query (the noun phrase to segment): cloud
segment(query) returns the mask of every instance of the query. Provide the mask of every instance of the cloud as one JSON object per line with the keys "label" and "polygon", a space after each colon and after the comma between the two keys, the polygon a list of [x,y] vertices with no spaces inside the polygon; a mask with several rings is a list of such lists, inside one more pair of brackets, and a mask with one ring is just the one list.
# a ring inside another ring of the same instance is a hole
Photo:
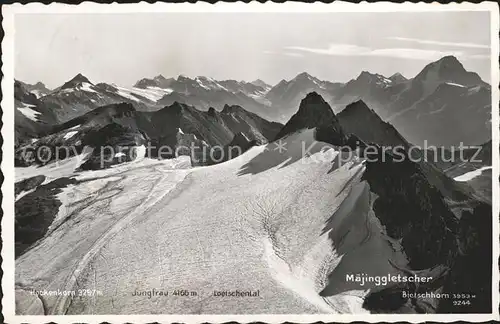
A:
{"label": "cloud", "polygon": [[407,48],[389,48],[387,49],[379,49],[371,51],[368,55],[369,56],[389,57],[398,58],[412,59],[419,60],[437,60],[445,56],[452,55],[458,57],[463,57],[465,53],[457,51],[447,51],[427,50]]}
{"label": "cloud", "polygon": [[388,48],[376,49],[350,44],[331,44],[326,48],[313,48],[297,46],[291,46],[285,47],[286,50],[290,50],[321,55],[340,56],[382,57],[410,59],[417,60],[436,60],[449,55],[457,56],[463,59],[473,58],[474,59],[489,59],[488,55],[468,55],[462,51],[447,51],[426,49],[404,48]]}
{"label": "cloud", "polygon": [[320,48],[311,48],[296,46],[289,46],[284,48],[288,50],[293,50],[306,52],[318,54],[338,56],[345,56],[358,55],[369,52],[370,48],[358,46],[359,45],[345,44],[330,44],[328,48],[324,49]]}
{"label": "cloud", "polygon": [[387,39],[402,41],[408,42],[412,42],[420,44],[436,45],[441,46],[457,47],[470,48],[475,48],[488,49],[491,47],[488,45],[472,43],[465,43],[447,42],[430,40],[424,39],[420,39],[401,37],[387,37]]}

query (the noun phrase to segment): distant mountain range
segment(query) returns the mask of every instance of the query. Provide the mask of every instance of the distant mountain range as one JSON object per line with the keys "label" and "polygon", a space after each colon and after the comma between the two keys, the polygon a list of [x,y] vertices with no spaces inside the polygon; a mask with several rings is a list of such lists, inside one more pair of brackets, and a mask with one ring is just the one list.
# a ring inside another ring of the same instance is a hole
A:
{"label": "distant mountain range", "polygon": [[[134,155],[129,150],[148,145],[151,149],[146,153],[148,157],[174,158],[178,147],[184,146],[190,148],[192,143],[201,155],[203,146],[209,149],[213,146],[224,147],[236,139],[243,137],[255,144],[263,144],[274,138],[281,128],[281,124],[268,121],[237,106],[226,105],[220,113],[212,108],[207,111],[201,111],[185,104],[176,102],[164,108],[153,112],[137,111],[131,103],[112,104],[99,107],[65,123],[54,125],[40,138],[27,144],[30,148],[27,152],[34,152],[40,147],[48,147],[53,150],[41,157],[26,153],[26,145],[19,148],[16,152],[16,165],[20,166],[34,164],[46,164],[57,158],[56,151],[57,147],[70,147],[76,149],[61,158],[77,155],[83,152],[95,152],[82,167],[89,169],[100,169],[116,163],[128,162],[128,160],[113,156],[103,159],[108,161],[106,165],[99,165],[101,149],[105,147],[113,147],[115,152],[121,152],[125,155],[130,156]],[[168,147],[172,151],[164,153],[158,151],[160,147]],[[197,154],[190,150],[179,152],[185,155]],[[210,164],[212,161],[199,161],[204,164]],[[117,147],[128,148],[122,152]]]}
{"label": "distant mountain range", "polygon": [[32,93],[38,98],[43,97],[53,91],[49,89],[42,82],[38,82],[34,84],[30,84],[19,81],[16,82],[18,82],[22,85],[25,90]]}
{"label": "distant mountain range", "polygon": [[391,123],[412,144],[423,146],[426,140],[428,145],[445,146],[458,146],[461,142],[465,145],[479,145],[491,139],[491,87],[486,83],[475,73],[466,71],[461,63],[454,56],[447,56],[435,62],[428,64],[417,76],[408,80],[400,75],[394,75],[389,78],[380,75],[367,72],[362,72],[357,79],[350,81],[337,92],[331,102],[335,111],[339,111],[351,102],[361,99],[374,109],[382,119]]}
{"label": "distant mountain range", "polygon": [[[429,64],[413,78],[409,79],[398,73],[388,77],[363,70],[357,78],[344,84],[321,80],[306,73],[301,73],[291,80],[283,80],[272,86],[261,80],[250,82],[231,80],[220,81],[204,76],[192,78],[181,75],[176,78],[166,78],[162,75],[137,81],[134,87],[127,88],[105,83],[93,83],[86,77],[80,74],[50,92],[42,83],[31,85],[19,82],[23,92],[32,92],[52,116],[43,122],[50,123],[63,123],[86,113],[100,106],[123,102],[132,104],[137,111],[157,111],[177,102],[192,106],[201,111],[208,111],[211,107],[220,112],[226,105],[240,107],[270,121],[286,122],[294,113],[302,100],[308,93],[315,92],[322,96],[337,113],[353,102],[361,100],[371,107],[382,120],[393,125],[408,142],[415,145],[457,146],[461,143],[468,145],[482,144],[491,139],[491,87],[475,73],[466,71],[461,63],[454,56],[448,56]],[[30,137],[36,137],[36,132],[19,132],[22,136],[15,141],[21,142]],[[34,105],[17,96],[16,101],[22,113],[24,105]],[[34,128],[20,118],[21,128]]]}
{"label": "distant mountain range", "polygon": [[15,80],[14,89],[15,121],[15,145],[17,146],[30,141],[46,134],[50,130],[51,126],[56,124],[58,121],[57,117],[52,109],[51,109],[33,93],[27,91],[24,84]]}

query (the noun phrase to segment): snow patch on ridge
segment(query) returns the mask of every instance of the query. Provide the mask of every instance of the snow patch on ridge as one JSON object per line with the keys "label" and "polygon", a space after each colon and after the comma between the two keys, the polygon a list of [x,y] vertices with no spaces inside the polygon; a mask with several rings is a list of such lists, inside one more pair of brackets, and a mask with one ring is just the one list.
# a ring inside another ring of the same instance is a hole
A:
{"label": "snow patch on ridge", "polygon": [[464,88],[466,87],[464,86],[463,85],[451,82],[446,82],[446,84],[453,86]]}
{"label": "snow patch on ridge", "polygon": [[27,104],[22,102],[23,107],[17,107],[17,108],[22,114],[28,118],[33,121],[38,121],[38,117],[41,113],[30,108],[36,107],[35,105]]}
{"label": "snow patch on ridge", "polygon": [[461,175],[454,178],[455,181],[466,182],[464,181],[469,181],[482,174],[482,172],[488,170],[492,169],[492,166],[485,166],[481,168],[476,170],[471,171]]}
{"label": "snow patch on ridge", "polygon": [[82,82],[80,88],[80,89],[84,91],[89,92],[97,93],[93,88],[92,90],[92,86],[91,84],[86,82]]}
{"label": "snow patch on ridge", "polygon": [[118,94],[122,96],[136,101],[140,101],[141,100],[132,94],[138,95],[154,102],[158,101],[160,99],[165,95],[172,93],[174,91],[171,89],[165,89],[157,87],[148,87],[145,89],[133,87],[133,88],[116,87],[118,91]]}
{"label": "snow patch on ridge", "polygon": [[140,145],[142,146],[138,146],[134,147],[135,157],[134,162],[139,161],[144,159],[146,155],[146,149],[145,145]]}
{"label": "snow patch on ridge", "polygon": [[74,136],[79,132],[77,131],[71,131],[67,133],[66,133],[63,138],[66,140]]}

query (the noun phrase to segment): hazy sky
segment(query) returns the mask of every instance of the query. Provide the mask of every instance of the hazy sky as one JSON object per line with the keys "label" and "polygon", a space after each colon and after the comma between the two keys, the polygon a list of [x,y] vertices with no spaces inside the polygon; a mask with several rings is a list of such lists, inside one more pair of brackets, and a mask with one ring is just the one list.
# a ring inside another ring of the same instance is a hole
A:
{"label": "hazy sky", "polygon": [[253,80],[259,78],[273,84],[305,71],[321,79],[343,82],[355,77],[363,70],[380,73],[389,76],[398,71],[407,77],[412,77],[428,63],[448,54],[456,55],[467,69],[478,73],[485,81],[490,82],[490,21],[488,12],[461,12],[399,13],[156,13],[130,14],[18,14],[15,19],[15,74],[17,79],[31,83],[41,81],[51,88],[57,87],[80,72],[94,82],[108,82],[131,87],[138,79],[162,74],[167,77],[183,74],[191,77],[203,75],[219,79]]}

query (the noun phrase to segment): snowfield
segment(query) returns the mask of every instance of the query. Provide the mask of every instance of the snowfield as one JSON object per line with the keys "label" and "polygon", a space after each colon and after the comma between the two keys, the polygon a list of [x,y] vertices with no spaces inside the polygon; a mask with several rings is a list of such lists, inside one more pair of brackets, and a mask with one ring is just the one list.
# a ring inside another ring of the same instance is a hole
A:
{"label": "snowfield", "polygon": [[118,94],[124,97],[137,101],[142,101],[133,94],[135,94],[143,97],[154,102],[158,101],[160,99],[165,95],[172,93],[174,91],[171,89],[166,89],[155,87],[148,87],[145,89],[133,87],[134,88],[128,88],[116,86],[118,90]]}
{"label": "snowfield", "polygon": [[[17,313],[25,314],[52,314],[162,314],[328,313],[366,312],[361,306],[365,294],[376,286],[346,282],[345,274],[358,273],[381,275],[400,273],[388,260],[404,269],[407,261],[394,242],[390,243],[371,208],[373,198],[366,183],[360,180],[365,168],[361,161],[355,159],[343,165],[330,161],[337,153],[334,147],[324,143],[315,144],[307,158],[302,158],[303,144],[308,149],[314,142],[312,129],[285,138],[287,151],[279,153],[274,143],[253,148],[233,160],[215,166],[190,168],[188,158],[161,161],[144,159],[100,171],[75,173],[67,169],[80,182],[64,189],[59,197],[63,204],[47,235],[16,260],[16,297]],[[39,297],[29,294],[30,289],[60,290],[95,289],[103,292],[98,297]],[[213,292],[226,290],[259,291],[258,297],[215,297]],[[132,296],[137,291],[149,291],[153,289],[169,292],[170,296]],[[172,292],[178,289],[196,292],[196,296],[171,296]],[[26,178],[28,171],[23,169],[19,178]]]}
{"label": "snowfield", "polygon": [[79,88],[80,89],[84,91],[89,92],[98,93],[92,88],[93,86],[93,85],[87,82],[82,82]]}
{"label": "snowfield", "polygon": [[28,118],[33,121],[38,121],[38,115],[42,114],[41,113],[32,109],[32,108],[36,106],[34,105],[24,103],[20,103],[24,106],[21,107],[17,107],[17,108],[22,114]]}

